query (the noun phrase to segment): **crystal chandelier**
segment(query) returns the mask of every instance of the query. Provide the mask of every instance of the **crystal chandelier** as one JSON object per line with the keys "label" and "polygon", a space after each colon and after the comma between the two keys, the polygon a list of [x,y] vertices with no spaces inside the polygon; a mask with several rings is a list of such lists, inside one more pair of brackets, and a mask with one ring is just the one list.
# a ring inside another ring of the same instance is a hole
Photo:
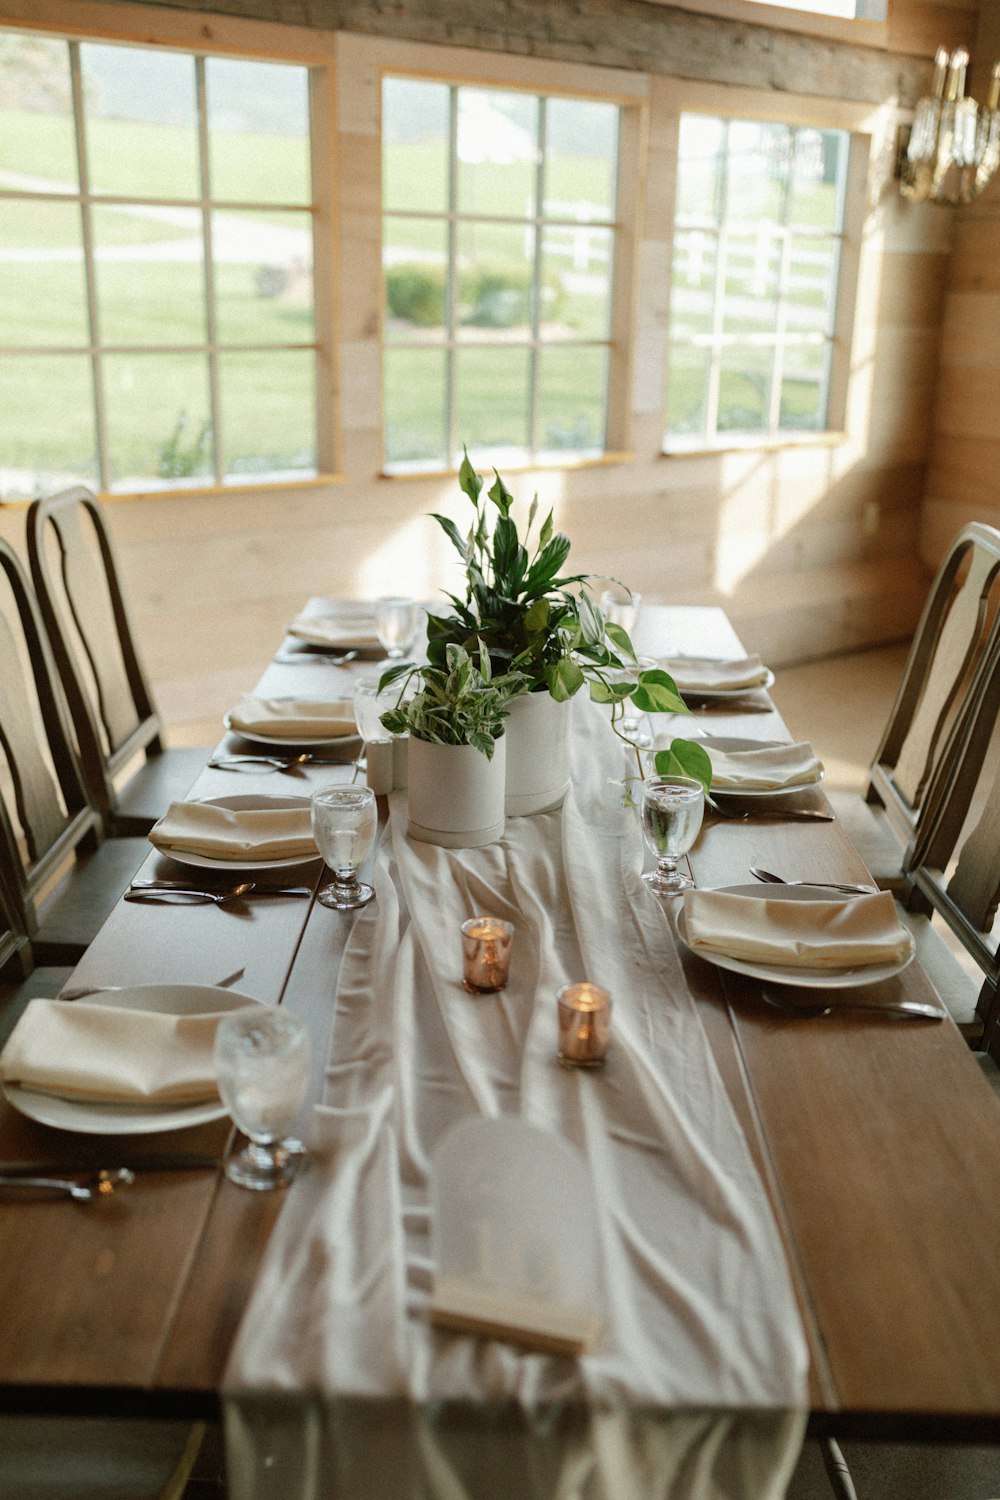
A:
{"label": "crystal chandelier", "polygon": [[965,95],[965,81],[970,55],[961,47],[950,54],[942,47],[936,51],[932,95],[918,100],[909,139],[900,167],[900,186],[903,196],[912,200],[951,204],[967,204],[982,191],[1000,166],[1000,63],[993,64],[987,107],[982,110],[973,98]]}

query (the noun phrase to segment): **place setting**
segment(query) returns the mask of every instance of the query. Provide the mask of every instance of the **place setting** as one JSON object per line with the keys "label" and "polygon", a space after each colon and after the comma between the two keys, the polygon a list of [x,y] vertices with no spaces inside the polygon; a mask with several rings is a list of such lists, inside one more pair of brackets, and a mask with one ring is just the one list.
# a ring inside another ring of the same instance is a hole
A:
{"label": "place setting", "polygon": [[879,988],[905,971],[915,956],[914,938],[899,919],[891,893],[822,883],[780,883],[773,878],[708,890],[686,888],[677,909],[677,936],[688,951],[721,969],[763,982],[760,998],[778,1012],[797,1018],[819,1017],[840,1010],[871,1012],[875,1015],[931,1020],[943,1020],[947,1012],[939,1005],[900,997],[896,987]]}
{"label": "place setting", "polygon": [[287,625],[287,634],[293,643],[275,658],[285,665],[313,662],[340,665],[359,657],[370,658],[383,654],[390,660],[401,659],[409,653],[415,643],[424,612],[417,600],[399,596],[387,596],[371,602],[338,602],[323,613],[302,612]]}
{"label": "place setting", "polygon": [[222,720],[228,732],[247,745],[248,749],[216,753],[208,763],[211,768],[220,770],[277,771],[293,774],[310,765],[350,763],[357,752],[360,742],[352,698],[347,696],[319,699],[288,696],[267,697],[244,693]]}
{"label": "place setting", "polygon": [[689,707],[701,710],[717,709],[729,712],[768,712],[772,705],[765,695],[775,680],[774,673],[764,665],[758,655],[724,658],[681,654],[664,658],[661,664],[673,679],[681,696]]}
{"label": "place setting", "polygon": [[[821,785],[825,773],[822,762],[808,741],[793,743],[774,740],[760,740],[730,736],[705,735],[695,740],[709,755],[712,768],[711,792],[706,803],[707,811],[716,818],[737,820],[832,821],[834,817],[825,806],[818,806],[806,795]],[[654,742],[654,752],[670,748],[670,735],[659,735]]]}

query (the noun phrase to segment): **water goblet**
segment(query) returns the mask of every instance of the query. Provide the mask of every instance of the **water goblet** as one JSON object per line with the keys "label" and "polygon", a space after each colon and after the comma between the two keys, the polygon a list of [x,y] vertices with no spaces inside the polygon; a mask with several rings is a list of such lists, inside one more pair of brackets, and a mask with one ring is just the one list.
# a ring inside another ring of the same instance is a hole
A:
{"label": "water goblet", "polygon": [[223,1017],[215,1034],[214,1057],[220,1097],[237,1127],[250,1139],[242,1150],[227,1157],[224,1168],[227,1178],[241,1186],[260,1191],[284,1186],[292,1179],[307,1150],[301,1142],[287,1133],[305,1097],[309,1078],[309,1038],[301,1019],[283,1010],[255,1007],[235,1011]]}
{"label": "water goblet", "polygon": [[334,878],[317,892],[317,900],[325,906],[339,910],[351,910],[366,905],[375,895],[373,887],[358,880],[357,869],[367,858],[373,848],[377,823],[375,793],[369,788],[339,785],[322,788],[313,793],[311,801],[313,834],[318,848]]}
{"label": "water goblet", "polygon": [[643,836],[650,851],[657,859],[656,869],[642,877],[655,893],[672,897],[692,886],[694,882],[677,869],[678,859],[692,848],[701,827],[704,813],[705,793],[703,784],[694,778],[677,774],[647,778],[643,783],[641,802],[641,821]]}
{"label": "water goblet", "polygon": [[386,737],[386,731],[380,723],[381,713],[394,706],[398,690],[395,694],[391,690],[379,695],[379,676],[369,675],[356,678],[353,689],[353,707],[358,732],[364,742]]}
{"label": "water goblet", "polygon": [[629,590],[623,585],[616,585],[603,591],[600,597],[599,604],[606,621],[620,626],[630,635],[636,624],[641,604],[641,594]]}
{"label": "water goblet", "polygon": [[[635,747],[642,750],[651,749],[654,742],[648,717],[638,712],[631,700],[626,700],[622,705],[622,717],[618,725],[619,733]],[[655,658],[640,655],[635,661],[613,675],[615,681],[635,683],[640,671],[653,669],[659,665]]]}
{"label": "water goblet", "polygon": [[375,612],[376,631],[380,642],[390,660],[396,660],[405,657],[412,647],[416,638],[419,621],[419,607],[415,600],[401,597],[383,597],[376,601]]}

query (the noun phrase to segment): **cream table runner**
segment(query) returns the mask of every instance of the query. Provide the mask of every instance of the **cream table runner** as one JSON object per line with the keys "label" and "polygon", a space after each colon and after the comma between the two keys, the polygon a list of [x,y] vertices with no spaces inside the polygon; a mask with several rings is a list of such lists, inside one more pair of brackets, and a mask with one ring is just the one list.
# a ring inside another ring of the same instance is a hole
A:
{"label": "cream table runner", "polygon": [[[665,915],[641,882],[642,850],[637,825],[607,781],[623,773],[619,747],[599,709],[574,699],[574,787],[562,811],[509,821],[503,843],[470,852],[408,842],[404,794],[395,794],[375,873],[378,898],[356,921],[344,960],[335,1005],[324,1102],[316,1111],[313,1166],[290,1190],[226,1372],[229,1484],[236,1500],[653,1500],[770,1500],[783,1494],[804,1426],[806,1347],[776,1226],[686,985]],[[471,1114],[512,1114],[574,1142],[589,1162],[598,1205],[604,1333],[595,1351],[576,1360],[519,1351],[499,1342],[433,1329],[424,1315],[429,1291],[428,1156],[449,1124]],[[603,1073],[566,1072],[556,1064],[555,993],[562,983],[586,976],[614,995],[611,1050]],[[517,926],[509,987],[499,996],[473,998],[462,989],[458,923],[478,912],[508,918]]]}

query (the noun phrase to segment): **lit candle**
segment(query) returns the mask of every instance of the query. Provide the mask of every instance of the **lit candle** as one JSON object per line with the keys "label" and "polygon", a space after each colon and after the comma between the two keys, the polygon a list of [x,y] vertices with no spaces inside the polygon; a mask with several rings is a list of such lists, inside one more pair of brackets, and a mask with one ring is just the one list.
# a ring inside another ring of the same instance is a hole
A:
{"label": "lit candle", "polygon": [[596,984],[583,981],[564,986],[558,993],[559,1062],[566,1067],[600,1067],[604,1062],[610,1028],[611,1002],[608,992]]}
{"label": "lit candle", "polygon": [[479,994],[495,992],[506,987],[514,928],[511,923],[490,917],[474,917],[464,922],[461,927],[464,964],[464,986],[470,992]]}

